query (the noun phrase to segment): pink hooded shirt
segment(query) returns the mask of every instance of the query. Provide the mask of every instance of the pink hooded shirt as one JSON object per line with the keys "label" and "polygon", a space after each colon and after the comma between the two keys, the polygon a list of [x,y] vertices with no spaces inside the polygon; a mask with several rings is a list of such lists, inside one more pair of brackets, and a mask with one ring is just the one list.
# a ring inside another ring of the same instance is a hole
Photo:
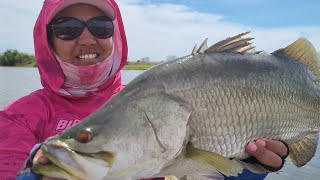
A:
{"label": "pink hooded shirt", "polygon": [[[1,179],[15,179],[16,175],[29,155],[30,150],[36,143],[40,143],[50,136],[52,136],[78,123],[84,118],[96,110],[100,107],[125,86],[121,84],[121,71],[127,60],[127,43],[123,24],[120,12],[118,7],[114,0],[45,0],[41,11],[34,28],[34,37],[35,55],[37,62],[43,88],[17,100],[0,111],[0,124],[1,130],[0,143],[0,175]],[[99,87],[96,91],[88,93],[84,96],[74,96],[61,93],[61,88],[64,83],[64,75],[57,61],[48,44],[46,26],[55,14],[57,10],[70,5],[70,3],[89,3],[98,7],[103,7],[106,2],[115,10],[115,17],[114,22],[115,30],[113,38],[114,46],[114,50],[118,55],[117,69],[113,69],[113,75]]]}

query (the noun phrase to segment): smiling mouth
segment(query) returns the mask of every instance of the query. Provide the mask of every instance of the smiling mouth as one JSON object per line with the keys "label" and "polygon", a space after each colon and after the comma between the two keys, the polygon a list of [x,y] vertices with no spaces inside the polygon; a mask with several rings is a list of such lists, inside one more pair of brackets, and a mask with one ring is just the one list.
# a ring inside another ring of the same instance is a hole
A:
{"label": "smiling mouth", "polygon": [[77,56],[78,59],[81,60],[86,60],[95,59],[99,57],[99,54],[93,53],[95,54],[85,54]]}

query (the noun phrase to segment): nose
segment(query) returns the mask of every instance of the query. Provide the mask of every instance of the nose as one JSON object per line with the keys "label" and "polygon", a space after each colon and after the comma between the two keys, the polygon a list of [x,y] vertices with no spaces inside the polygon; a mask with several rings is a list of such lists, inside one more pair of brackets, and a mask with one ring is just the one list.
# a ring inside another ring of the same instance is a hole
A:
{"label": "nose", "polygon": [[82,33],[78,38],[78,43],[81,45],[91,45],[96,44],[96,39],[91,33],[87,27],[85,28],[84,29]]}

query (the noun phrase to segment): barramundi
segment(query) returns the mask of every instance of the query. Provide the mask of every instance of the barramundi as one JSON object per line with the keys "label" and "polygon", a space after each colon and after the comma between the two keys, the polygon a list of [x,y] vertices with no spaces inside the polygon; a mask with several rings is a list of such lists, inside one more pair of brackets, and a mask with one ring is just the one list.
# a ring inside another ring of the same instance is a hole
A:
{"label": "barramundi", "polygon": [[228,176],[236,176],[245,168],[255,172],[264,172],[268,171],[258,164],[249,164],[241,161],[249,156],[245,150],[245,146],[248,142],[261,138],[280,140],[288,144],[290,152],[289,157],[297,167],[301,167],[310,161],[315,154],[317,145],[320,125],[320,91],[319,86],[320,70],[319,58],[313,45],[306,38],[301,38],[286,47],[275,51],[271,53],[256,51],[251,42],[252,38],[246,38],[247,32],[226,39],[208,47],[206,41],[198,48],[194,48],[191,54],[178,59],[162,63],[146,71],[133,80],[121,91],[94,113],[75,126],[57,135],[46,140],[41,147],[43,154],[53,162],[47,165],[35,164],[32,171],[48,176],[67,179],[92,179],[133,180],[145,178],[169,176],[180,178],[186,176],[204,175],[208,176],[213,173],[219,173]]}

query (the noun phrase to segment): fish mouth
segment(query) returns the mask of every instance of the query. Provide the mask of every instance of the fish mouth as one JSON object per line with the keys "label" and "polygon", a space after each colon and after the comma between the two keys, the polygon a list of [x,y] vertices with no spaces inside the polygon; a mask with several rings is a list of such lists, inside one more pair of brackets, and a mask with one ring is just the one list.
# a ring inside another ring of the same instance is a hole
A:
{"label": "fish mouth", "polygon": [[[37,164],[31,169],[36,173],[46,176],[57,178],[70,179],[96,179],[99,177],[103,177],[107,175],[111,167],[113,157],[111,153],[107,152],[89,153],[84,153],[73,150],[65,143],[58,140],[53,140],[55,141],[50,141],[42,145],[41,149],[44,156],[48,158],[52,163],[46,164]],[[91,169],[95,169],[95,174],[89,173],[94,171]]]}

